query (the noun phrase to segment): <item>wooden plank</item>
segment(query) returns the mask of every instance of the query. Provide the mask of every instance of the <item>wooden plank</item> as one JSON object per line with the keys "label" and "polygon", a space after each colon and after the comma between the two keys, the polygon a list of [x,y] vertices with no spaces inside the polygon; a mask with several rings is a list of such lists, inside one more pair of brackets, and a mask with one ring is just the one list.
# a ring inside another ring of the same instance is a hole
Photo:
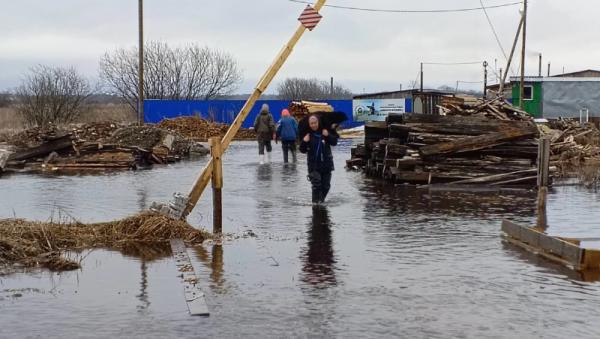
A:
{"label": "wooden plank", "polygon": [[209,316],[209,311],[205,299],[205,295],[197,286],[198,279],[195,273],[184,242],[180,239],[171,239],[170,243],[177,270],[180,274],[184,287],[184,294],[190,315],[197,316]]}
{"label": "wooden plank", "polygon": [[521,226],[507,220],[503,220],[502,223],[501,228],[503,232],[504,232],[508,235],[516,239],[521,239]]}
{"label": "wooden plank", "polygon": [[590,249],[584,249],[582,263],[583,261],[583,267],[587,269],[600,269],[600,250]]}
{"label": "wooden plank", "polygon": [[430,156],[442,154],[447,154],[474,151],[488,148],[502,144],[506,142],[522,138],[534,136],[538,133],[537,127],[533,126],[528,128],[507,128],[498,132],[490,133],[479,136],[469,137],[463,138],[452,142],[448,142],[424,146],[419,151],[422,156]]}
{"label": "wooden plank", "polygon": [[39,157],[43,157],[53,152],[62,150],[74,146],[70,135],[66,135],[44,143],[36,147],[33,147],[26,150],[14,153],[9,156],[9,160],[13,161],[26,160]]}
{"label": "wooden plank", "polygon": [[528,227],[525,227],[521,226],[520,236],[522,237],[518,240],[520,240],[534,247],[540,247],[540,237],[542,234]]}
{"label": "wooden plank", "polygon": [[539,247],[545,251],[551,253],[560,257],[562,257],[563,248],[564,242],[560,240],[550,236],[539,233]]}
{"label": "wooden plank", "polygon": [[584,249],[576,245],[572,244],[568,242],[564,242],[561,257],[562,257],[566,260],[573,263],[582,264],[583,262],[583,255]]}

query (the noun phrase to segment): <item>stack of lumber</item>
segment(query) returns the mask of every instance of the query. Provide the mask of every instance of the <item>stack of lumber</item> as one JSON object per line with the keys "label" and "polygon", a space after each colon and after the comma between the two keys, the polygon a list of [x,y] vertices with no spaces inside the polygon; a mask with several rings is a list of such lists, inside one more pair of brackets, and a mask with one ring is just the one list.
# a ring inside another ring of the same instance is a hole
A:
{"label": "stack of lumber", "polygon": [[[15,136],[10,152],[2,151],[2,167],[3,171],[24,172],[36,172],[50,170],[94,170],[117,169],[134,169],[147,168],[155,164],[165,164],[180,160],[182,156],[188,155],[194,149],[195,153],[207,154],[208,150],[192,141],[152,125],[122,127],[118,129],[116,125],[108,123],[106,124],[86,125],[60,130],[56,128],[34,128],[23,132]],[[111,136],[107,134],[114,129]]]}
{"label": "stack of lumber", "polygon": [[531,118],[527,119],[511,110],[504,109],[502,104],[488,104],[469,109],[472,115],[465,113],[458,105],[450,115],[391,114],[385,122],[368,122],[365,127],[365,142],[351,150],[351,159],[347,161],[347,168],[361,168],[370,176],[383,178],[395,183],[430,184],[440,183],[473,185],[480,184],[502,186],[536,185],[537,172],[536,163],[538,148],[537,138],[539,134],[537,127]]}
{"label": "stack of lumber", "polygon": [[[212,137],[221,137],[225,135],[230,126],[226,124],[211,122],[196,116],[189,116],[185,117],[180,117],[172,119],[163,119],[158,125],[158,127],[164,129],[181,134],[183,136],[198,141],[206,141]],[[236,135],[235,140],[249,140],[256,139],[256,135],[253,130],[241,128]]]}
{"label": "stack of lumber", "polygon": [[293,101],[288,105],[288,109],[291,115],[298,120],[300,120],[306,116],[314,113],[323,112],[333,112],[334,108],[330,105],[326,103],[315,102],[307,101]]}

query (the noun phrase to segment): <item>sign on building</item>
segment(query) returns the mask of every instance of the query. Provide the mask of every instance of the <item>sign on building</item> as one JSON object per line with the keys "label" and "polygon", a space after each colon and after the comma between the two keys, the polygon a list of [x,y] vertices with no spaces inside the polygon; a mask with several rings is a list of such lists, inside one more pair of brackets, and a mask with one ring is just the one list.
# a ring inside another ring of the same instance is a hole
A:
{"label": "sign on building", "polygon": [[406,113],[406,99],[362,99],[358,100],[353,100],[353,115],[354,121],[359,121],[363,122],[370,121],[385,121],[385,118],[391,113]]}

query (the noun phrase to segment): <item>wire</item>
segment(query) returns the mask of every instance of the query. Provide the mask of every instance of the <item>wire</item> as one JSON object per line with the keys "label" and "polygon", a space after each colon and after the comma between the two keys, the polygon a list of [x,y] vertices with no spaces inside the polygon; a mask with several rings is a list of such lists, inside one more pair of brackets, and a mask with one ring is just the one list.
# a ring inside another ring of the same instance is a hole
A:
{"label": "wire", "polygon": [[[422,10],[406,10],[386,9],[382,9],[366,8],[346,6],[334,5],[327,4],[323,6],[333,8],[351,10],[373,12],[398,13],[446,13],[465,12],[482,10],[499,8],[519,5],[523,3],[521,0],[517,2],[513,2],[485,7],[460,8],[454,9],[444,9]],[[312,4],[312,2],[303,0],[288,0],[288,1],[297,3],[308,4]]]}
{"label": "wire", "polygon": [[423,62],[423,65],[444,65],[448,66],[461,65],[479,65],[483,63],[483,61],[475,61],[473,62]]}
{"label": "wire", "polygon": [[489,16],[486,8],[484,5],[483,0],[479,0],[482,7],[484,13],[497,42],[506,60],[508,60],[508,57],[504,48],[499,38],[496,30]]}

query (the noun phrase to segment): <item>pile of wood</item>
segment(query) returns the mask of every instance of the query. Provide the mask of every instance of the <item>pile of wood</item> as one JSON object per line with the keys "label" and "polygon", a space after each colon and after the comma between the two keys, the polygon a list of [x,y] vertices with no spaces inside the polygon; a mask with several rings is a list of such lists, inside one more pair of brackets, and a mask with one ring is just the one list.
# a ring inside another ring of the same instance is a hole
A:
{"label": "pile of wood", "polygon": [[489,100],[483,100],[479,99],[475,100],[468,100],[464,98],[456,97],[458,98],[444,98],[441,106],[438,107],[442,115],[455,116],[487,117],[488,118],[502,120],[510,120],[531,121],[532,119],[528,113],[517,108],[500,98]]}
{"label": "pile of wood", "polygon": [[577,121],[571,120],[552,120],[542,127],[542,132],[551,142],[551,165],[558,167],[558,174],[563,177],[575,176],[579,176],[584,179],[584,183],[596,183],[600,177],[598,174],[600,167],[600,131],[594,124],[590,123],[581,124]]}
{"label": "pile of wood", "polygon": [[391,114],[385,122],[368,122],[365,127],[365,142],[351,150],[352,158],[347,161],[347,168],[361,168],[370,176],[383,178],[394,183],[429,184],[444,183],[454,185],[460,184],[469,185],[481,184],[499,186],[535,186],[537,181],[536,161],[538,150],[538,129],[531,118],[526,119],[520,114],[506,113],[502,106],[488,103],[471,109],[471,115],[460,111],[458,105],[450,115]]}
{"label": "pile of wood", "polygon": [[[106,123],[107,128],[100,128],[87,125],[62,130],[52,127],[43,129],[35,128],[21,132],[11,145],[5,145],[0,158],[1,162],[0,171],[23,172],[124,169],[135,169],[148,168],[155,164],[165,164],[177,161],[193,152],[205,155],[209,153],[208,149],[192,141],[170,132],[151,125],[121,127],[117,129],[117,125]],[[109,131],[116,129],[109,137]],[[104,126],[100,124],[95,126]]]}
{"label": "pile of wood", "polygon": [[292,117],[297,118],[295,119],[300,120],[306,116],[314,113],[321,112],[333,112],[334,110],[332,106],[326,103],[315,102],[307,101],[293,101],[288,105],[288,109]]}
{"label": "pile of wood", "polygon": [[[230,125],[219,123],[211,122],[196,116],[188,116],[171,119],[163,119],[158,125],[158,127],[167,130],[178,133],[187,138],[197,141],[206,141],[212,137],[221,137],[225,135]],[[236,135],[235,140],[251,140],[256,139],[256,135],[253,130],[241,128]]]}

